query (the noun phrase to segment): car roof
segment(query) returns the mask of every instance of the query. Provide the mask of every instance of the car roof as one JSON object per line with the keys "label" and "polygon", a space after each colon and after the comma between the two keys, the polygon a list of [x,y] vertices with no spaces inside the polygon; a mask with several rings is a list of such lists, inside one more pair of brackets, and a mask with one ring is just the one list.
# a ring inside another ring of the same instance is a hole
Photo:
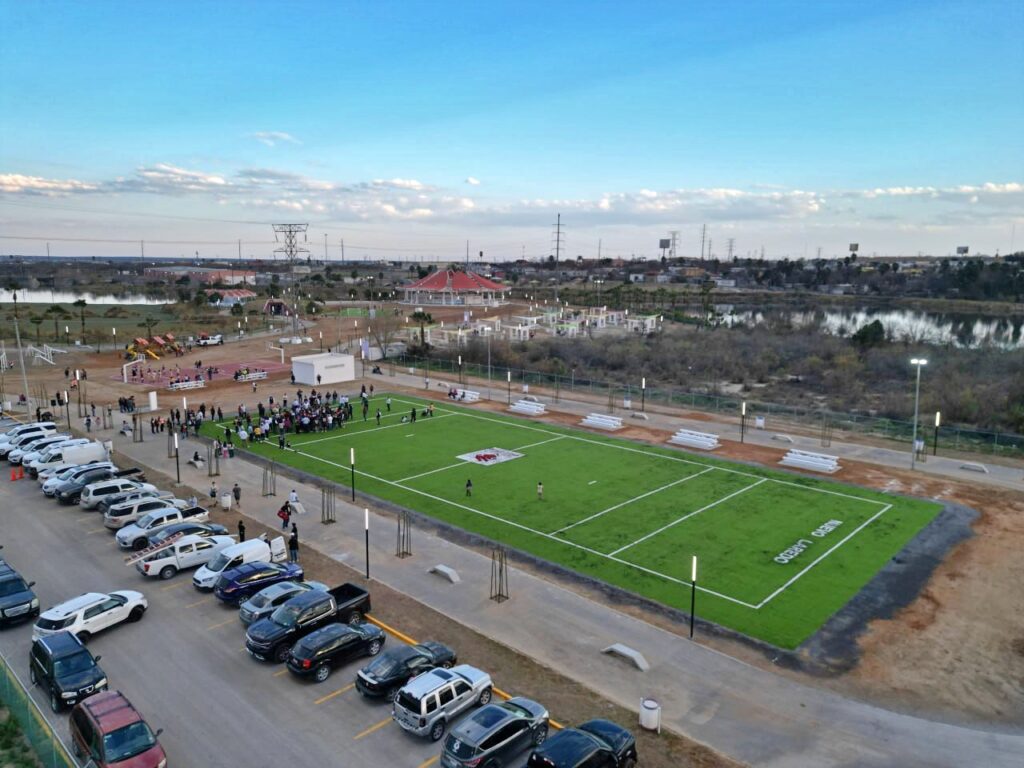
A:
{"label": "car roof", "polygon": [[79,706],[87,710],[99,727],[102,733],[107,734],[129,725],[143,720],[140,714],[122,693],[118,691],[106,691],[86,698]]}
{"label": "car roof", "polygon": [[89,606],[107,599],[108,595],[97,593],[86,593],[59,604],[47,610],[44,614],[47,618],[54,617],[65,618]]}
{"label": "car roof", "polygon": [[610,746],[614,751],[618,752],[633,739],[632,734],[626,729],[614,722],[604,719],[594,719],[576,726],[581,730],[596,736]]}
{"label": "car roof", "polygon": [[68,655],[85,649],[84,645],[73,633],[66,631],[62,631],[50,635],[39,638],[36,642],[45,647],[49,652],[50,656],[57,658],[61,658]]}
{"label": "car roof", "polygon": [[308,647],[313,646],[318,647],[329,641],[341,636],[349,634],[359,634],[357,630],[348,625],[337,623],[332,623],[318,629],[306,637],[301,642]]}
{"label": "car roof", "polygon": [[497,729],[517,716],[515,712],[498,704],[488,704],[460,722],[452,731],[453,736],[464,742],[476,745]]}
{"label": "car roof", "polygon": [[599,745],[597,741],[591,734],[572,728],[560,731],[536,748],[535,753],[539,756],[546,758],[555,765],[568,764],[570,760],[576,761],[593,753]]}
{"label": "car roof", "polygon": [[300,610],[322,601],[324,596],[327,594],[318,590],[307,590],[297,594],[288,600],[285,604],[291,606],[299,608]]}
{"label": "car roof", "polygon": [[299,593],[307,590],[303,589],[297,582],[291,581],[283,581],[268,586],[261,590],[257,593],[269,598],[273,598],[286,593]]}
{"label": "car roof", "polygon": [[450,669],[436,668],[419,675],[407,684],[406,689],[413,696],[420,697],[433,691],[437,688],[457,678],[461,678],[473,685],[487,675],[481,671],[468,665],[460,665]]}

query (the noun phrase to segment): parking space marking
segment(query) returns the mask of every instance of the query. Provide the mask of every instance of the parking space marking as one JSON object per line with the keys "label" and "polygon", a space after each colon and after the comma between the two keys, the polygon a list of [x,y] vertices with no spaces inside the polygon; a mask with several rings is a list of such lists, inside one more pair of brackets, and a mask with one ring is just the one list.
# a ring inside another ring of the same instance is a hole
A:
{"label": "parking space marking", "polygon": [[274,673],[272,677],[279,677],[284,675],[288,673],[288,671],[287,667],[283,669]]}
{"label": "parking space marking", "polygon": [[315,706],[323,703],[354,688],[356,683],[351,683],[335,691],[314,701]]}
{"label": "parking space marking", "polygon": [[209,631],[222,627],[236,620],[232,617],[224,621],[211,625],[206,628],[208,632]]}
{"label": "parking space marking", "polygon": [[428,768],[432,765],[439,760],[439,756],[436,755],[421,763],[417,768]]}
{"label": "parking space marking", "polygon": [[162,587],[161,586],[161,591],[166,591],[179,588],[187,583],[184,581],[180,581],[174,584]]}
{"label": "parking space marking", "polygon": [[192,608],[197,606],[206,602],[205,598],[204,598],[188,604],[184,607],[188,608]]}
{"label": "parking space marking", "polygon": [[86,532],[87,535],[90,535],[103,532],[107,532],[108,530],[107,528],[103,527],[104,528],[93,529]]}
{"label": "parking space marking", "polygon": [[353,737],[353,740],[359,740],[377,731],[393,722],[393,717],[389,717],[366,729]]}

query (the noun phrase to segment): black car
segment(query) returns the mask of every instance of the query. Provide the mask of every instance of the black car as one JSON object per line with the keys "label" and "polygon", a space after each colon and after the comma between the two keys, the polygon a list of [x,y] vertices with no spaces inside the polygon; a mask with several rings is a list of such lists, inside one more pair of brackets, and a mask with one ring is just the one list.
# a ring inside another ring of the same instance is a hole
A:
{"label": "black car", "polygon": [[77,637],[69,632],[61,632],[34,640],[30,654],[30,679],[33,684],[43,686],[49,697],[51,709],[57,712],[107,688],[108,680],[102,669],[98,666],[99,656],[94,658]]}
{"label": "black car", "polygon": [[318,682],[325,682],[333,668],[356,657],[366,655],[375,656],[382,650],[386,637],[382,630],[373,624],[344,625],[339,623],[326,626],[301,639],[292,647],[287,660],[287,667],[294,674],[305,677],[312,677]]}
{"label": "black car", "polygon": [[304,569],[296,563],[251,562],[226,570],[219,576],[214,589],[214,595],[220,600],[231,605],[238,605],[267,586],[284,581],[302,581],[304,577]]}
{"label": "black car", "polygon": [[95,469],[81,474],[75,479],[66,481],[57,488],[55,495],[61,504],[71,505],[79,503],[81,495],[85,487],[92,483],[116,477],[114,470],[108,469]]}
{"label": "black car", "polygon": [[171,536],[180,533],[184,536],[193,535],[208,537],[219,535],[228,535],[228,530],[225,526],[214,523],[204,523],[182,522],[164,527],[147,537],[148,546],[159,544]]}
{"label": "black car", "polygon": [[39,601],[31,589],[35,582],[26,583],[22,577],[0,558],[0,626],[38,616],[40,612]]}
{"label": "black car", "polygon": [[434,667],[450,668],[458,661],[453,650],[438,642],[427,641],[416,645],[404,645],[390,649],[359,671],[355,681],[357,689],[361,694],[373,697],[384,697],[389,701],[393,701],[399,690],[412,678]]}
{"label": "black car", "polygon": [[527,763],[527,768],[581,768],[593,766],[612,768],[634,768],[638,759],[635,738],[628,730],[608,720],[596,719],[584,723],[575,728],[564,728],[532,752]]}

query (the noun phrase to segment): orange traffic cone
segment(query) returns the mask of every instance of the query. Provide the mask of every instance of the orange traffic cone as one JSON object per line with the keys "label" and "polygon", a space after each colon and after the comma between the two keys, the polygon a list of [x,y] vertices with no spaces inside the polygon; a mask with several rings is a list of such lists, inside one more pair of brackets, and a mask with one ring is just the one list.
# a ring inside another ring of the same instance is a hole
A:
{"label": "orange traffic cone", "polygon": [[12,481],[16,481],[17,479],[17,475],[16,471],[12,466],[10,480]]}
{"label": "orange traffic cone", "polygon": [[24,469],[23,465],[19,465],[18,468],[18,479],[24,479],[25,476]]}

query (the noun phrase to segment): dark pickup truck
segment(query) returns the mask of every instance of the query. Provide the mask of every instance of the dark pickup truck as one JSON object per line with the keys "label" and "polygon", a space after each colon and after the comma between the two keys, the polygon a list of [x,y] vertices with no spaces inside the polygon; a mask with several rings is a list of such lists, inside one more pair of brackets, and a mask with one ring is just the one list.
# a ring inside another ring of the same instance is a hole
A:
{"label": "dark pickup truck", "polygon": [[370,595],[365,589],[354,584],[346,583],[329,591],[309,590],[290,599],[275,610],[270,617],[259,620],[251,625],[246,634],[246,648],[253,657],[264,661],[285,662],[293,643],[329,623],[358,623],[371,608]]}
{"label": "dark pickup truck", "polygon": [[35,582],[26,582],[22,577],[0,558],[0,626],[17,621],[30,619],[38,616],[40,611],[39,602],[31,588]]}

